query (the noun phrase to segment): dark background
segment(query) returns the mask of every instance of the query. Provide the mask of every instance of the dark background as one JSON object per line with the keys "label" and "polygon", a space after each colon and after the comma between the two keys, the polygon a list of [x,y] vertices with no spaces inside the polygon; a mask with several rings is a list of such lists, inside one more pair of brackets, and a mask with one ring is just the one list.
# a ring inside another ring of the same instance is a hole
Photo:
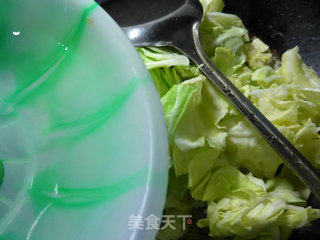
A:
{"label": "dark background", "polygon": [[225,0],[225,7],[224,12],[232,13],[238,15],[243,21],[248,30],[253,34],[260,38],[274,50],[276,50],[280,55],[288,49],[295,47],[297,44],[300,48],[300,52],[305,62],[309,65],[320,75],[320,0]]}

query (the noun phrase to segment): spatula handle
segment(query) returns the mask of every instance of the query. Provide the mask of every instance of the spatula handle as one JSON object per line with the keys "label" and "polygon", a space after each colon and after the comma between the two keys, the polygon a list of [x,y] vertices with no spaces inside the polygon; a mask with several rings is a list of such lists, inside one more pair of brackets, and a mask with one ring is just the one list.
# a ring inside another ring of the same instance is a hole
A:
{"label": "spatula handle", "polygon": [[320,173],[281,133],[251,102],[247,99],[231,81],[216,68],[207,56],[201,46],[198,35],[198,26],[194,25],[193,33],[194,45],[181,45],[178,49],[185,53],[195,64],[199,66],[201,70],[207,77],[223,94],[252,124],[256,128],[269,144],[297,174],[301,179],[310,189],[313,194],[320,200]]}

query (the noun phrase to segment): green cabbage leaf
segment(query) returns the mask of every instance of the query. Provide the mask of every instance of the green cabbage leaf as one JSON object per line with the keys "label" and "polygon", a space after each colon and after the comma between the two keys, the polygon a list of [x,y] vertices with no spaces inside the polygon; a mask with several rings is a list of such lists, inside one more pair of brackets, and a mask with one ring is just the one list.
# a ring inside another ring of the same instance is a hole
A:
{"label": "green cabbage leaf", "polygon": [[[283,161],[247,121],[211,83],[187,57],[172,48],[148,48],[137,49],[150,72],[160,96],[165,115],[170,147],[171,165],[165,215],[190,214],[197,208],[206,218],[198,219],[198,226],[208,230],[209,235],[217,238],[232,237],[239,239],[287,239],[293,230],[310,224],[310,222],[320,217],[320,211],[307,206],[306,201],[311,193],[290,169],[284,165]],[[314,71],[303,62],[296,47],[285,52],[280,60],[274,58],[268,46],[258,38],[249,39],[248,32],[240,18],[234,15],[221,12],[224,6],[223,0],[201,0],[205,12],[199,30],[201,44],[210,59],[235,85],[316,167],[320,167],[320,80]],[[182,222],[176,222],[176,230],[166,229],[159,231],[158,238],[162,240],[177,239],[183,236],[189,229],[182,229]]]}

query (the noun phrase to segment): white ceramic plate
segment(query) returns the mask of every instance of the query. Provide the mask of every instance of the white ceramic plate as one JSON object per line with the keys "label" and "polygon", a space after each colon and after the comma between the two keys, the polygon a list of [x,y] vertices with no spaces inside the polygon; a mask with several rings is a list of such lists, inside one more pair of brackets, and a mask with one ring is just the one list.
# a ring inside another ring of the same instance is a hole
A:
{"label": "white ceramic plate", "polygon": [[160,217],[164,205],[169,161],[167,139],[163,114],[159,98],[151,78],[134,48],[108,14],[91,0],[3,0],[0,5],[1,9],[1,17],[6,20],[0,24],[3,32],[0,51],[0,155],[4,168],[3,182],[0,188],[0,239],[29,240],[104,240],[153,239],[157,230],[138,230],[132,223],[133,217],[144,218],[153,214]]}

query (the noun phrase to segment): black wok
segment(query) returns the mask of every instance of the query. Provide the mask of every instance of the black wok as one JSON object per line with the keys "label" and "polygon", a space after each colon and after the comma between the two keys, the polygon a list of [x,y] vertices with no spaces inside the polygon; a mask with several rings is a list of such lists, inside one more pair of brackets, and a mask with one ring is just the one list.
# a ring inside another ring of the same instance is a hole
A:
{"label": "black wok", "polygon": [[[235,14],[241,18],[251,34],[260,38],[271,47],[274,53],[280,56],[287,50],[298,45],[300,48],[300,53],[305,63],[310,66],[320,75],[320,0],[225,0],[225,7],[224,12]],[[297,240],[304,239],[313,240],[320,239],[320,220],[313,222],[312,226],[296,230],[292,235],[290,240]],[[207,236],[208,231],[199,229],[194,226],[194,229],[185,235],[181,240],[192,240],[197,239],[206,240],[213,239]],[[115,0],[96,0],[111,16],[116,13],[108,12],[108,3]],[[312,196],[309,200],[309,204],[315,208],[320,208],[320,203],[315,200]],[[195,211],[193,215],[193,219],[202,218],[205,216],[197,216],[200,211]]]}

